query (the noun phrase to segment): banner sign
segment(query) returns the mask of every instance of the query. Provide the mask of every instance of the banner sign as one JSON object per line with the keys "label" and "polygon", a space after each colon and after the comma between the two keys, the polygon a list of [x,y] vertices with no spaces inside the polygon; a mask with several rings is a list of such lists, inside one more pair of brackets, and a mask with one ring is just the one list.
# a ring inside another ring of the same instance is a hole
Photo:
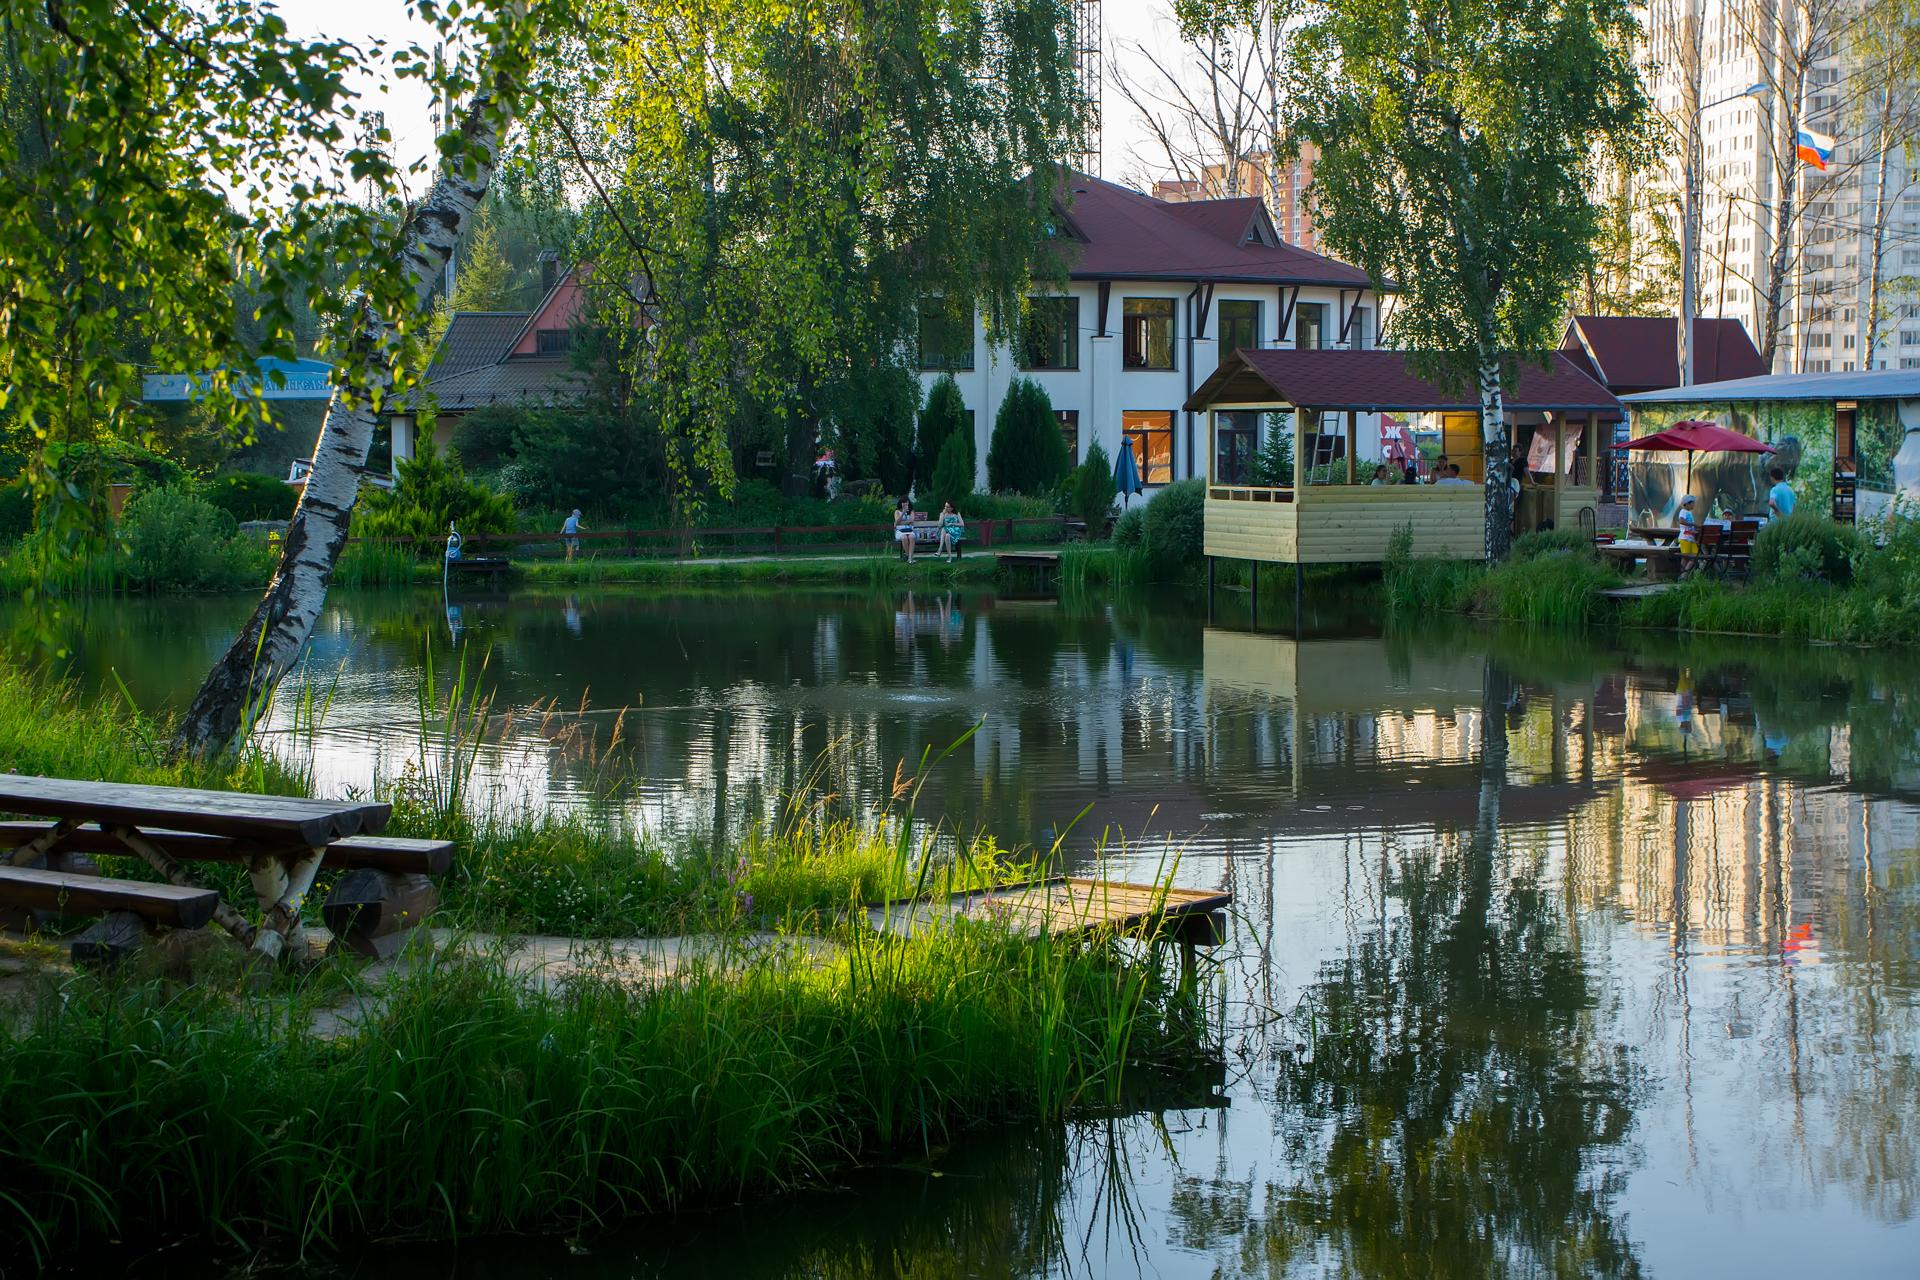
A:
{"label": "banner sign", "polygon": [[[250,395],[267,400],[327,400],[331,398],[331,366],[321,361],[306,359],[291,361],[263,358],[258,362],[255,374],[235,376],[235,390],[240,396]],[[143,378],[143,399],[147,402],[184,402],[199,398],[207,384],[206,374],[149,374]]]}

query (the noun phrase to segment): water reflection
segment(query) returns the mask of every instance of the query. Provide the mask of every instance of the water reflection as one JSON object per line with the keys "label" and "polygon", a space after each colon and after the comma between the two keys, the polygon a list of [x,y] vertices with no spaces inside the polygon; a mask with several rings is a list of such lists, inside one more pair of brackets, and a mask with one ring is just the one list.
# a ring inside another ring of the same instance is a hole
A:
{"label": "water reflection", "polygon": [[[1126,1276],[1841,1273],[1911,1275],[1920,1213],[1920,663],[1913,656],[1632,634],[1612,640],[1429,627],[1383,634],[1335,617],[1283,637],[1160,600],[1068,605],[976,594],[646,597],[605,594],[464,599],[468,641],[488,648],[502,716],[483,768],[496,793],[575,804],[610,797],[642,821],[720,830],[770,812],[836,742],[822,785],[856,808],[873,804],[927,749],[981,730],[927,779],[926,810],[1018,842],[1094,808],[1073,847],[1088,862],[1101,827],[1167,834],[1190,884],[1235,889],[1242,913],[1224,961],[1222,1024],[1235,1069],[1224,1108],[1160,1109],[1054,1135],[985,1138],[938,1160],[939,1171],[859,1181],[857,1196],[756,1210],[751,1221],[702,1219],[592,1242],[590,1258],[461,1250],[444,1269],[477,1276],[511,1268],[614,1274]],[[337,710],[318,748],[328,777],[361,785],[407,757],[423,636],[445,634],[437,597],[340,597],[316,640],[316,670],[340,670]],[[180,602],[99,610],[79,661],[98,680],[112,667],[144,701],[178,700],[239,618],[227,603]],[[1104,856],[1119,871],[1151,870],[1164,854],[1152,843]],[[557,747],[555,718],[580,726],[594,750]],[[624,706],[623,744],[610,748],[614,709]],[[369,1261],[367,1275],[418,1264]]]}

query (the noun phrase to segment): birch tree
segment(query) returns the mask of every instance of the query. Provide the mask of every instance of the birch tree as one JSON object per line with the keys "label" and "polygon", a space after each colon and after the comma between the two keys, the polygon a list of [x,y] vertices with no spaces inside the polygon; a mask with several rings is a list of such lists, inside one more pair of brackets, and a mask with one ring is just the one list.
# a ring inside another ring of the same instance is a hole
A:
{"label": "birch tree", "polygon": [[1308,10],[1290,48],[1290,134],[1319,147],[1313,192],[1316,222],[1332,251],[1366,269],[1377,289],[1390,280],[1401,291],[1389,334],[1430,377],[1478,391],[1485,451],[1486,556],[1504,555],[1511,537],[1510,449],[1503,398],[1523,359],[1545,361],[1573,291],[1586,273],[1602,211],[1593,199],[1595,166],[1609,149],[1631,149],[1643,125],[1645,104],[1630,57],[1637,28],[1625,0],[1528,0],[1471,4],[1432,0],[1326,0]]}
{"label": "birch tree", "polygon": [[[1277,16],[1269,0],[1256,0],[1249,13],[1195,28],[1174,49],[1135,40],[1128,51],[1139,70],[1129,72],[1124,61],[1115,60],[1111,81],[1151,137],[1158,171],[1210,198],[1239,196],[1272,190],[1276,95]],[[1156,175],[1143,171],[1130,176],[1143,188],[1151,186]]]}
{"label": "birch tree", "polygon": [[345,541],[383,398],[420,362],[417,341],[409,350],[409,333],[426,324],[450,256],[486,194],[527,76],[533,28],[525,0],[517,0],[472,26],[487,55],[458,129],[440,139],[442,162],[427,197],[407,209],[392,234],[390,251],[368,261],[362,280],[382,273],[388,286],[377,293],[364,288],[348,301],[336,388],[317,442],[305,487],[283,542],[283,556],[258,607],[205,680],[181,720],[174,743],[175,752],[202,756],[225,749],[296,661],[319,617],[331,576]]}

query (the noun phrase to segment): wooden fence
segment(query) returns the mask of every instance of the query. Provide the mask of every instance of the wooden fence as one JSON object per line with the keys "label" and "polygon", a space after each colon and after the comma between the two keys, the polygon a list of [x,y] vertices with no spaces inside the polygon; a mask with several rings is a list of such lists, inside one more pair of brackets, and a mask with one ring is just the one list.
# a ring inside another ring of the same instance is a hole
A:
{"label": "wooden fence", "polygon": [[[883,551],[893,549],[893,525],[889,522],[822,526],[754,526],[666,529],[583,530],[577,534],[582,554],[616,554],[628,557],[682,558],[692,556],[697,546],[702,554],[784,554],[792,551],[831,548]],[[967,521],[966,534],[970,548],[984,549],[1022,542],[1064,542],[1072,522],[1065,516],[1003,518]],[[508,555],[523,555],[559,554],[568,536],[559,532],[462,533],[463,549],[505,548]],[[387,546],[443,546],[445,535],[429,537],[348,537],[348,543]]]}

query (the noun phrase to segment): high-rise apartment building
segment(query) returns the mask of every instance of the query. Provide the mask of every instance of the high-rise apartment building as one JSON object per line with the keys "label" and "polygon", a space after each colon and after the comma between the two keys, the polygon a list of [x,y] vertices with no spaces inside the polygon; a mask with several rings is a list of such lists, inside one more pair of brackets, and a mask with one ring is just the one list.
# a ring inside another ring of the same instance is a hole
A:
{"label": "high-rise apartment building", "polygon": [[[1641,59],[1648,95],[1670,135],[1669,163],[1641,179],[1678,240],[1690,133],[1698,208],[1694,245],[1700,316],[1741,320],[1777,372],[1845,370],[1874,367],[1920,368],[1920,167],[1908,161],[1907,144],[1916,136],[1915,84],[1894,81],[1861,45],[1864,0],[1649,0]],[[1651,207],[1639,216],[1644,237],[1656,233]]]}
{"label": "high-rise apartment building", "polygon": [[1236,163],[1233,183],[1229,183],[1226,163],[1205,164],[1197,178],[1166,179],[1155,182],[1151,193],[1155,199],[1177,202],[1250,196],[1261,199],[1284,241],[1302,248],[1319,251],[1318,239],[1307,196],[1318,151],[1311,143],[1303,143],[1300,152],[1282,163],[1276,184],[1269,153],[1264,150],[1250,152]]}

